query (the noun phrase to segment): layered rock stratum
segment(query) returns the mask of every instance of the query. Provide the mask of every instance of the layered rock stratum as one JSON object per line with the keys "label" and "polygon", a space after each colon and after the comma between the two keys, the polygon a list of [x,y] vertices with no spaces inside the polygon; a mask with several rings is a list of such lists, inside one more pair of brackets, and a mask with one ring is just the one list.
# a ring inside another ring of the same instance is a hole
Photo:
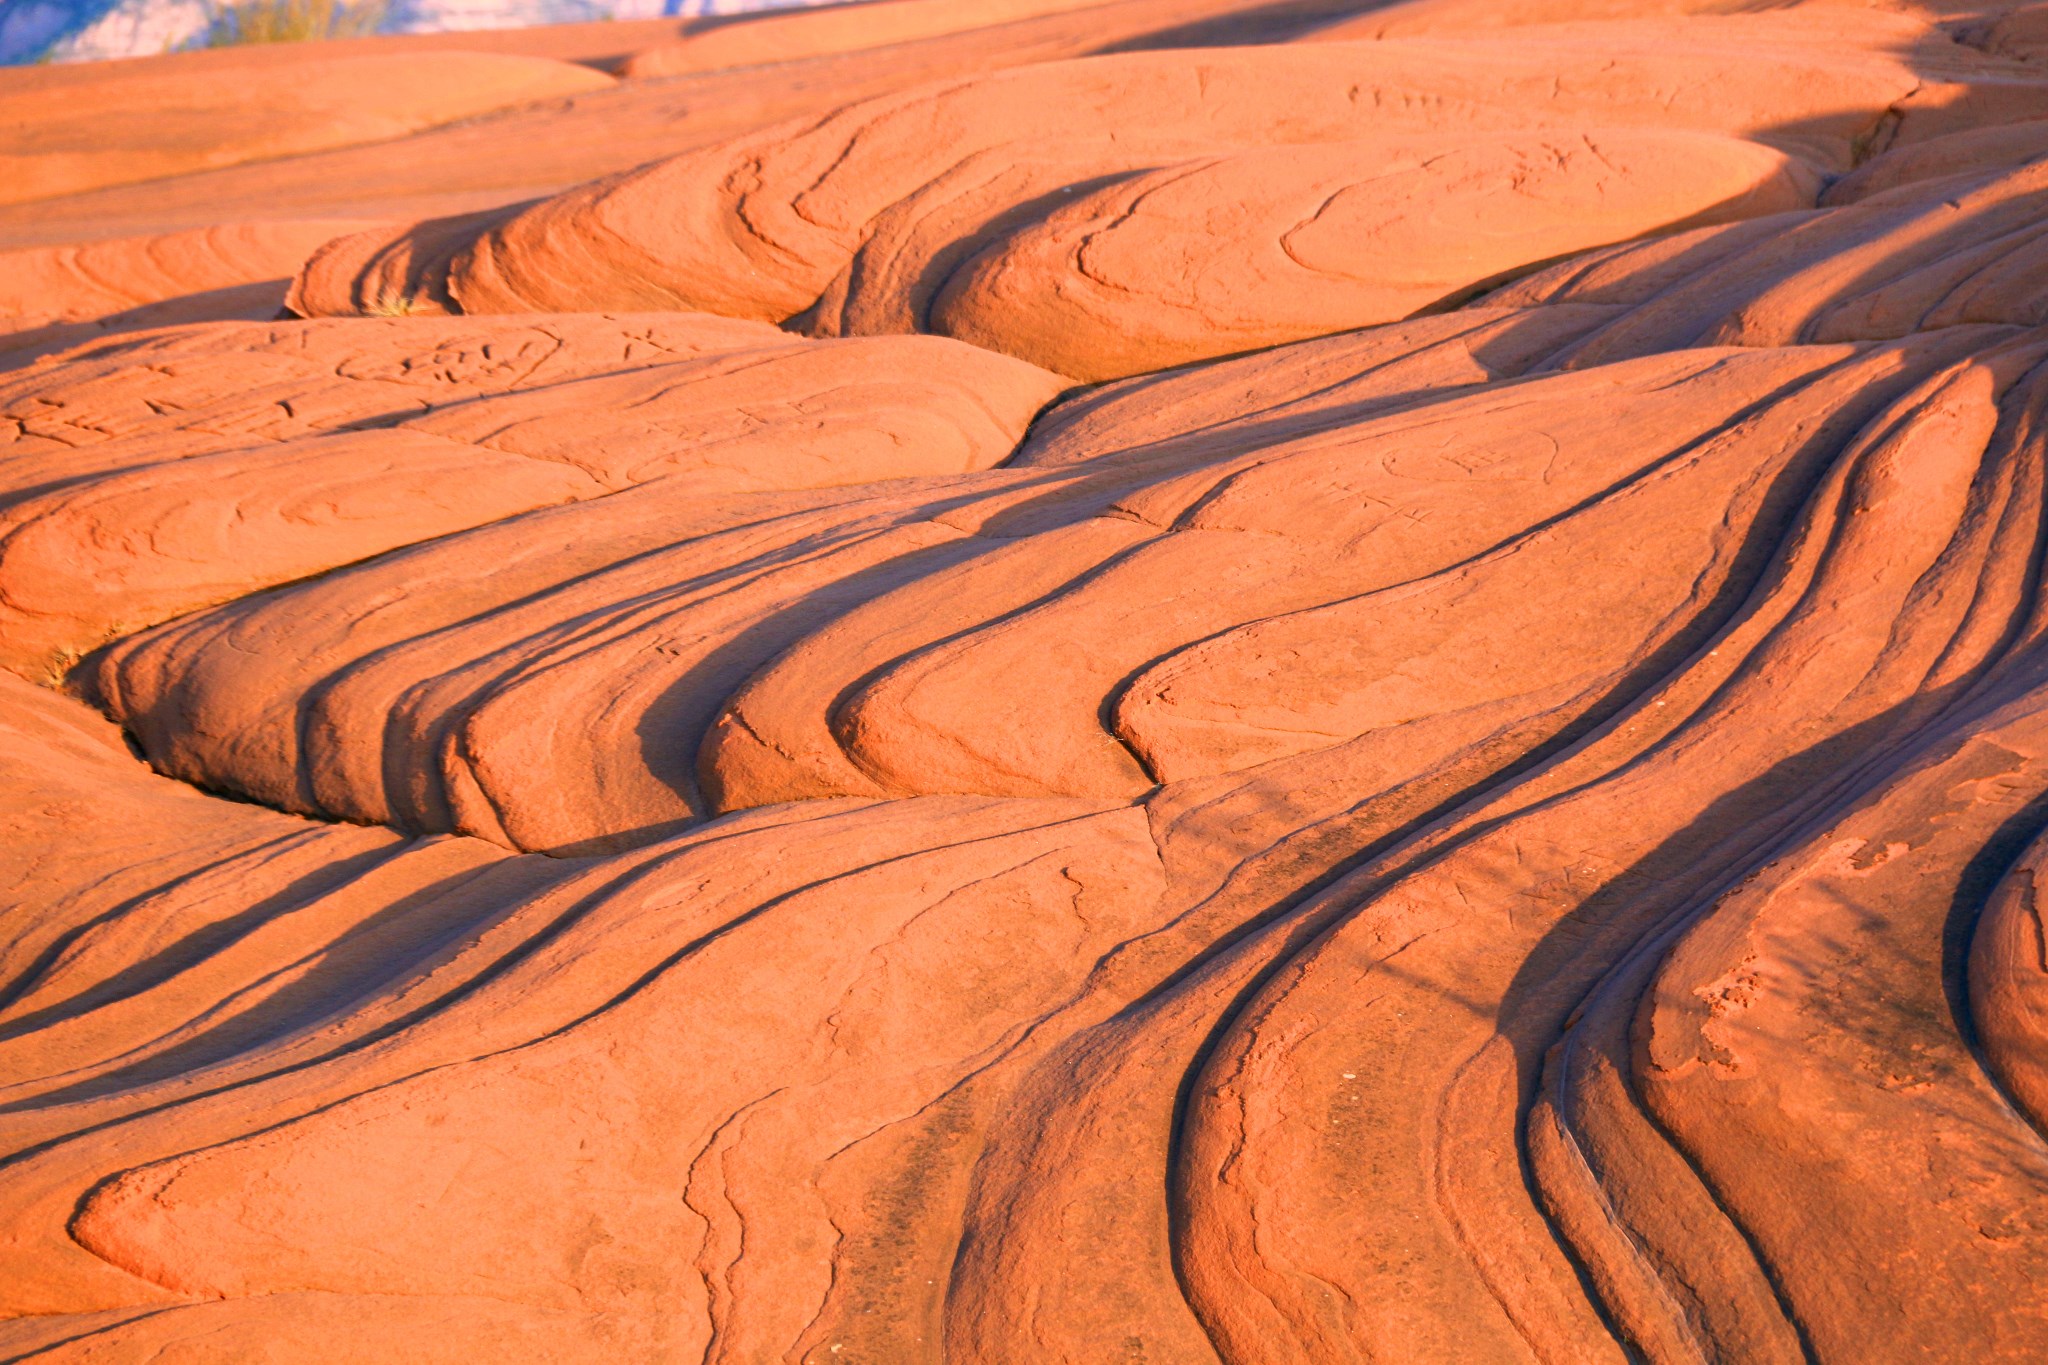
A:
{"label": "layered rock stratum", "polygon": [[2048,1341],[2048,705],[2048,6],[1714,0],[886,0],[690,34],[666,22],[204,53],[0,81],[0,1358],[57,1362],[656,1362],[1037,1365],[2042,1361]]}

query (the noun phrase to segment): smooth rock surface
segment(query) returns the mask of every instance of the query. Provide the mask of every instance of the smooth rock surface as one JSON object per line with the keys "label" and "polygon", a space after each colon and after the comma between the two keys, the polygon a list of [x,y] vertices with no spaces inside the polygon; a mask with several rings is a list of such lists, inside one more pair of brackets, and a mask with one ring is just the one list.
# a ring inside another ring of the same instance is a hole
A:
{"label": "smooth rock surface", "polygon": [[[276,161],[266,213],[254,164],[0,209],[25,242],[0,290],[18,339],[0,379],[0,1357],[44,1361],[1059,1363],[2037,1362],[2048,1348],[2048,952],[2035,885],[2048,850],[2048,110],[2038,6],[1591,0],[890,4],[719,33],[621,25],[629,80],[380,145]],[[320,71],[307,51],[222,68]]]}
{"label": "smooth rock surface", "polygon": [[45,199],[110,185],[359,143],[382,141],[485,112],[608,87],[612,79],[591,69],[548,59],[504,54],[457,52],[356,55],[283,66],[254,57],[204,71],[132,77],[105,63],[12,75],[0,88],[0,186],[0,203]]}

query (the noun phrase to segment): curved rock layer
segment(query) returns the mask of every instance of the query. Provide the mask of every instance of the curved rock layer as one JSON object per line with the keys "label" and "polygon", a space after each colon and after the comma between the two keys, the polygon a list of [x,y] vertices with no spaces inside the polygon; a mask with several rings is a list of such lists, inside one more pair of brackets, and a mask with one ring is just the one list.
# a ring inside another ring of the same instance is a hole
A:
{"label": "curved rock layer", "polygon": [[472,313],[599,307],[688,307],[798,323],[821,334],[938,330],[1096,380],[1398,318],[1600,242],[1809,204],[1821,171],[1843,171],[1877,142],[1907,145],[1978,122],[2048,113],[2048,88],[2024,65],[1950,42],[1922,53],[1923,26],[1898,17],[1863,45],[1842,45],[1828,25],[1794,15],[1539,26],[1505,37],[1478,35],[1135,55],[1036,66],[860,104],[828,119],[770,129],[512,212],[337,241],[310,264],[293,293],[302,313],[360,312],[371,297]]}
{"label": "curved rock layer", "polygon": [[253,222],[63,247],[28,248],[0,254],[0,367],[23,363],[107,333],[189,322],[274,319],[281,313],[290,281],[314,250],[337,235],[362,229],[363,223],[316,221]]}
{"label": "curved rock layer", "polygon": [[114,63],[50,69],[0,89],[0,203],[16,203],[243,162],[394,138],[440,124],[512,106],[606,88],[612,78],[589,68],[543,58],[501,53],[355,53],[319,61],[279,63],[244,50],[217,54],[203,67],[135,74]]}
{"label": "curved rock layer", "polygon": [[[1200,43],[1247,44],[1287,41],[1354,9],[1359,0],[1105,0],[983,26],[805,56],[796,38],[825,19],[820,10],[768,10],[744,17],[747,41],[788,47],[773,74],[753,65],[601,83],[581,93],[481,113],[391,141],[365,142],[0,206],[0,246],[46,246],[265,218],[357,218],[401,223],[528,200],[796,117],[816,119],[850,103],[973,71],[989,72],[1043,61]],[[729,17],[608,22],[377,37],[315,48],[286,43],[176,53],[115,63],[0,69],[0,100],[86,86],[120,104],[118,85],[175,75],[220,91],[223,72],[298,68],[343,54],[416,56],[463,52],[552,58],[613,69],[683,33],[724,43],[741,36]],[[973,25],[977,13],[1014,16],[1021,0],[945,0],[946,24]],[[863,0],[861,36],[883,37],[886,0]],[[239,131],[260,141],[264,131],[244,122]]]}
{"label": "curved rock layer", "polygon": [[674,42],[658,44],[635,52],[622,69],[627,78],[643,79],[791,61],[826,54],[899,44],[1099,6],[1098,0],[914,0],[876,0],[852,11],[831,5],[742,22],[709,25]]}
{"label": "curved rock layer", "polygon": [[2048,165],[2024,10],[1955,22],[1835,3],[1687,18],[1688,4],[1416,2],[1299,46],[1148,51],[968,78],[747,137],[550,201],[326,245],[295,282],[302,319],[179,324],[101,338],[0,375],[0,1356],[26,1360],[930,1362],[2034,1362],[2048,1350],[2048,937],[2034,889],[2048,843],[2048,302],[2041,293]]}
{"label": "curved rock layer", "polygon": [[496,326],[422,318],[423,326],[288,324],[163,334],[97,348],[71,364],[37,368],[0,390],[21,451],[0,465],[0,660],[25,670],[75,658],[108,638],[229,598],[528,511],[662,484],[660,500],[674,508],[738,489],[799,489],[982,468],[1004,459],[1033,415],[1066,381],[1018,362],[936,337],[809,342],[742,321],[657,317],[543,319]]}
{"label": "curved rock layer", "polygon": [[130,312],[142,306],[235,287],[291,278],[316,247],[359,224],[284,221],[235,225],[153,237],[97,242],[74,247],[30,249],[0,254],[0,318],[14,325],[46,320],[77,321]]}
{"label": "curved rock layer", "polygon": [[[998,237],[950,276],[929,307],[932,330],[1025,357],[1085,379],[1108,379],[1403,318],[1476,291],[1490,281],[1594,245],[1711,222],[1808,207],[1818,190],[1818,176],[1805,164],[1754,142],[1692,133],[1592,130],[1561,137],[1528,135],[1357,140],[1248,151],[1136,175],[1067,203],[1037,223]],[[869,321],[874,307],[850,295],[836,329]]]}

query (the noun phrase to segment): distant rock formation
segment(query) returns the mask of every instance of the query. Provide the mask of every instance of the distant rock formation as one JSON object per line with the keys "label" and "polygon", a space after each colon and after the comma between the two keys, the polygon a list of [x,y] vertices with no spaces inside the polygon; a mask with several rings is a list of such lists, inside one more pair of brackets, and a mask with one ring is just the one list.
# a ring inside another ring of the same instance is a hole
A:
{"label": "distant rock formation", "polygon": [[[0,65],[39,61],[83,61],[154,55],[203,43],[216,18],[241,0],[12,0],[0,9]],[[848,2],[844,0],[392,0],[383,7],[382,33],[419,33],[506,28],[590,21],[709,16]]]}

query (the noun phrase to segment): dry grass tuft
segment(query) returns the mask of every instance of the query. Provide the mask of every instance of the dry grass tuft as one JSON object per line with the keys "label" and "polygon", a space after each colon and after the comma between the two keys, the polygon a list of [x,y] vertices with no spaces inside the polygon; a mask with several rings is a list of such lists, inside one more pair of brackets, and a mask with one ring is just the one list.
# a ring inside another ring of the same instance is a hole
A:
{"label": "dry grass tuft", "polygon": [[435,311],[423,301],[405,292],[388,290],[382,290],[361,309],[363,315],[370,317],[398,317],[415,315]]}
{"label": "dry grass tuft", "polygon": [[308,41],[365,36],[375,32],[386,15],[387,0],[241,0],[218,7],[204,41],[206,47],[223,47],[248,44]]}

